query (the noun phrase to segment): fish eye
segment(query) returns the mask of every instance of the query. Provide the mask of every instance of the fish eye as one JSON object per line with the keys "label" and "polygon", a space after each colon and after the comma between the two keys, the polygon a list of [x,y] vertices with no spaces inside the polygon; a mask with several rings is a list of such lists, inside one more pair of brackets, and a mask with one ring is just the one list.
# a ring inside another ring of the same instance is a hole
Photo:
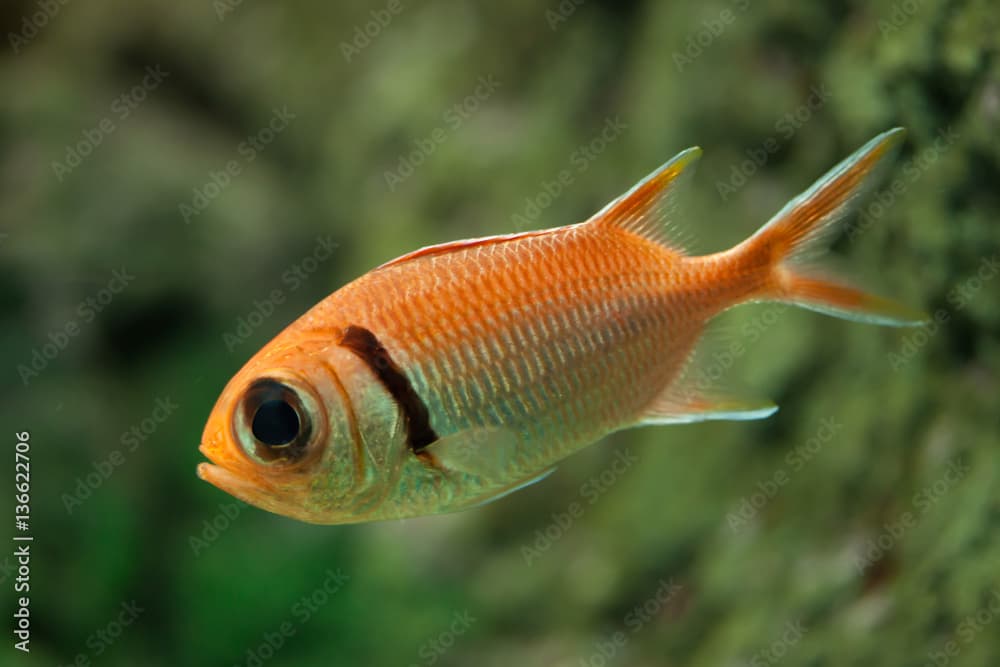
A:
{"label": "fish eye", "polygon": [[235,426],[242,448],[252,458],[262,464],[295,463],[303,458],[309,446],[312,430],[308,412],[299,393],[292,387],[275,379],[265,378],[256,381],[246,390]]}
{"label": "fish eye", "polygon": [[283,399],[272,399],[264,402],[258,407],[253,417],[252,426],[252,433],[258,441],[273,447],[286,445],[294,440],[298,433],[300,426],[298,416],[293,407]]}

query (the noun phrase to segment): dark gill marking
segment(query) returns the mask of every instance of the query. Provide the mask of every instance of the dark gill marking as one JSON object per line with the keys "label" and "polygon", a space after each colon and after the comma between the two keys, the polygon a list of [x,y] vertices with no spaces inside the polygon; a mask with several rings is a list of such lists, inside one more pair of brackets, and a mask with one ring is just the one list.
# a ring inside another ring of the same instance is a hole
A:
{"label": "dark gill marking", "polygon": [[339,344],[350,350],[365,362],[401,408],[406,423],[408,447],[415,453],[419,453],[438,438],[429,421],[429,411],[406,377],[400,370],[387,351],[373,333],[364,327],[350,325],[344,331]]}

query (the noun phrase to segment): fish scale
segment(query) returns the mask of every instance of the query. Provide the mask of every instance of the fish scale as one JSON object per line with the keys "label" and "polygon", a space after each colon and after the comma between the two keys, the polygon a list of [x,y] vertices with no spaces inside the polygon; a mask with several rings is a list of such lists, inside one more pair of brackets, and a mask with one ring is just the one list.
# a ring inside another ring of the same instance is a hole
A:
{"label": "fish scale", "polygon": [[[430,407],[435,430],[444,433],[497,421],[485,407],[497,403],[516,416],[515,429],[538,424],[540,435],[550,435],[572,423],[574,428],[564,447],[573,448],[578,438],[608,431],[613,424],[637,412],[660,388],[667,369],[678,366],[678,359],[665,353],[643,361],[638,351],[659,346],[666,352],[665,302],[680,268],[673,262],[665,262],[640,239],[591,238],[578,233],[561,237],[534,236],[509,242],[502,252],[481,248],[470,249],[478,261],[471,266],[461,252],[387,268],[371,274],[343,294],[344,299],[362,302],[374,294],[382,295],[379,321],[369,320],[363,311],[340,316],[372,329],[389,347],[400,350],[403,368]],[[586,385],[580,401],[583,414],[569,414],[562,387]],[[461,276],[450,284],[441,308],[434,305],[440,288],[430,276],[432,271]],[[477,332],[493,329],[492,341],[504,356],[498,365],[490,362],[485,350],[490,346]],[[519,268],[508,265],[510,255],[528,256],[520,281],[503,279]],[[659,272],[647,267],[650,257],[663,263]],[[408,285],[406,292],[384,289],[386,284]],[[564,454],[561,448],[547,451],[552,458]],[[406,317],[392,317],[397,307],[406,311]],[[609,363],[608,355],[617,356],[622,363]],[[481,397],[469,388],[478,382]],[[454,315],[441,322],[442,310]],[[432,340],[416,343],[421,333]],[[595,270],[605,271],[604,275],[583,274]],[[461,311],[455,310],[460,302],[468,305]],[[526,402],[515,401],[525,391]],[[469,350],[470,360],[458,350]],[[384,298],[393,294],[399,303]],[[523,307],[526,302],[543,306]]]}
{"label": "fish scale", "polygon": [[692,257],[666,233],[674,194],[700,153],[696,148],[683,152],[585,222],[553,229],[462,241],[424,248],[382,265],[327,297],[261,349],[226,385],[207,423],[200,448],[213,463],[199,465],[199,476],[258,507],[315,523],[348,523],[454,511],[494,500],[548,474],[557,462],[612,431],[642,424],[671,424],[714,419],[760,419],[775,412],[771,402],[727,396],[722,387],[705,387],[690,360],[708,321],[719,312],[748,301],[782,301],[850,319],[889,325],[919,324],[923,315],[825,276],[815,267],[816,251],[881,171],[903,135],[899,128],[876,137],[799,195],[747,240],[724,252]]}

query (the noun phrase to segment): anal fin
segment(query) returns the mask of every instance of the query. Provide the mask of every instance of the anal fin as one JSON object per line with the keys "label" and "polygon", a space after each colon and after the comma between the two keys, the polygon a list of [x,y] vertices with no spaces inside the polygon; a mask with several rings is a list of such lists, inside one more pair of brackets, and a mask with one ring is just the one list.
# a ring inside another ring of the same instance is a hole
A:
{"label": "anal fin", "polygon": [[777,412],[777,407],[771,400],[740,396],[739,388],[734,391],[725,377],[725,372],[731,364],[720,365],[719,345],[725,341],[726,350],[731,350],[734,342],[730,334],[717,322],[702,331],[698,341],[679,375],[642,411],[638,419],[638,424],[673,424],[692,423],[714,420],[752,420],[765,418]]}
{"label": "anal fin", "polygon": [[746,399],[715,395],[705,395],[685,396],[682,392],[676,395],[671,392],[660,397],[645,409],[639,420],[639,425],[693,423],[712,420],[752,420],[765,418],[775,413],[779,407],[767,399]]}

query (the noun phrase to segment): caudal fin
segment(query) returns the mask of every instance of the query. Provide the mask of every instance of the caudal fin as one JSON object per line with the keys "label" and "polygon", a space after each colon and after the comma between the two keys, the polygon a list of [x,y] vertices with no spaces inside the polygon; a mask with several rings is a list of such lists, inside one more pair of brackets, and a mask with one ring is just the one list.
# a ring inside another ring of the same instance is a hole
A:
{"label": "caudal fin", "polygon": [[893,301],[862,291],[815,265],[815,257],[824,251],[840,223],[855,209],[859,199],[875,185],[897,152],[905,133],[904,128],[895,128],[877,136],[831,170],[804,192],[792,200],[764,226],[737,248],[738,255],[757,272],[762,272],[762,289],[757,298],[787,302],[843,318],[890,326],[919,325],[927,319],[923,313]]}

